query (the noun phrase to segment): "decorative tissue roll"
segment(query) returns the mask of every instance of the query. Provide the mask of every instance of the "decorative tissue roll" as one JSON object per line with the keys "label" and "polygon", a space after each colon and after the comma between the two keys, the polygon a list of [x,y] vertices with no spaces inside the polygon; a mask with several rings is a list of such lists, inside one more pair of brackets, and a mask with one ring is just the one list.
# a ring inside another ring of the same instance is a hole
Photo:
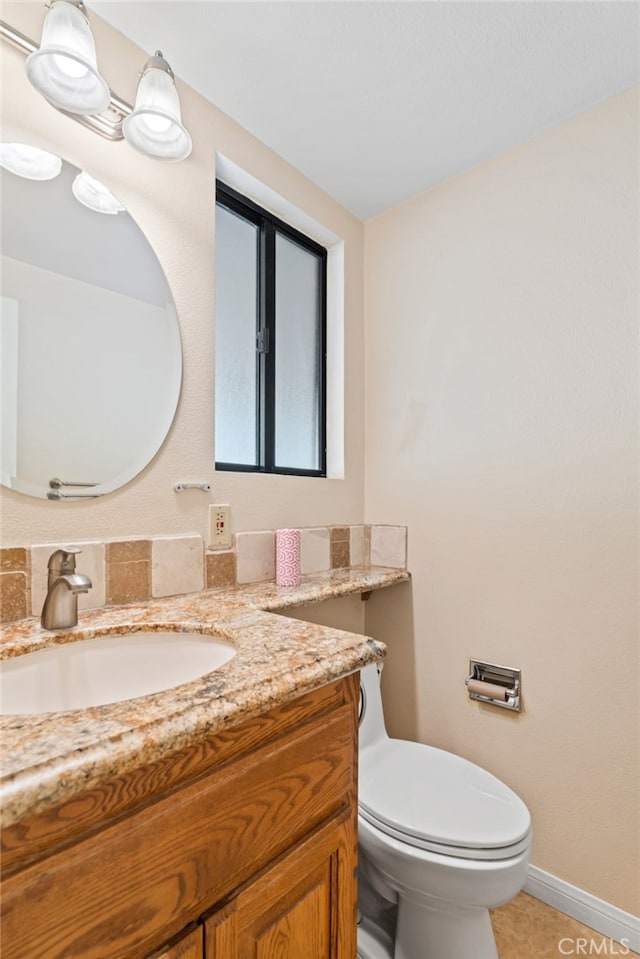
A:
{"label": "decorative tissue roll", "polygon": [[276,546],[276,585],[281,586],[300,586],[301,572],[301,550],[300,546],[301,534],[299,529],[278,529],[275,534]]}

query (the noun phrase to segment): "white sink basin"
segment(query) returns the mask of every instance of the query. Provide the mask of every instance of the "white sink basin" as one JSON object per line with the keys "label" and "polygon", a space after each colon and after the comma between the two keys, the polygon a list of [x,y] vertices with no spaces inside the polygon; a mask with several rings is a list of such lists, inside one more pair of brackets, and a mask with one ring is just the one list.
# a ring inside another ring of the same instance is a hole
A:
{"label": "white sink basin", "polygon": [[167,690],[205,675],[219,668],[236,655],[236,648],[215,636],[197,633],[168,631],[162,632],[141,631],[76,641],[58,645],[0,661],[0,714],[11,715],[73,710],[120,702]]}

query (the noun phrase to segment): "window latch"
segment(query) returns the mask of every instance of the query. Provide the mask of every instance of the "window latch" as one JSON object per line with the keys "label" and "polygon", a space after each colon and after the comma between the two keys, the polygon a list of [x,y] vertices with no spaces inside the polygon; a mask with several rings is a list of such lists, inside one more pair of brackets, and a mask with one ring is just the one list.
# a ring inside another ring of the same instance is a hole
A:
{"label": "window latch", "polygon": [[265,354],[269,353],[269,328],[264,328],[257,333],[256,346],[258,353]]}

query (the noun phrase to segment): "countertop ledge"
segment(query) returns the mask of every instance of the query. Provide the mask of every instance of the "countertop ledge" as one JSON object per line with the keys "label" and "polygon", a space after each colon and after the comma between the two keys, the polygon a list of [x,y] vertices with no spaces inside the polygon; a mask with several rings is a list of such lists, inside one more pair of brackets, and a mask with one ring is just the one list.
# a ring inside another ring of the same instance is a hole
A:
{"label": "countertop ledge", "polygon": [[354,567],[305,575],[299,587],[278,587],[272,582],[210,590],[137,604],[81,612],[78,626],[68,631],[44,632],[35,618],[5,626],[0,647],[0,660],[45,647],[111,633],[172,629],[214,633],[234,644],[238,653],[229,663],[199,679],[160,693],[120,703],[76,711],[0,717],[3,756],[0,783],[1,824],[3,829],[66,801],[116,775],[128,773],[320,687],[384,657],[384,644],[365,636],[274,615],[279,611],[351,594],[376,590],[411,579],[408,571],[381,567]]}

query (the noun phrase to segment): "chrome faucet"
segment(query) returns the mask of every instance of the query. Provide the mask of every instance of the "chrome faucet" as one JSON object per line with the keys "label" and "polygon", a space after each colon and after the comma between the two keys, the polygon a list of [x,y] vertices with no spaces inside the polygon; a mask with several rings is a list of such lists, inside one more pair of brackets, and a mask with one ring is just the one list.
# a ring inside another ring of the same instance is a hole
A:
{"label": "chrome faucet", "polygon": [[74,627],[78,620],[77,598],[79,593],[87,593],[92,584],[88,576],[76,572],[76,555],[82,551],[75,547],[66,547],[56,550],[50,557],[48,563],[48,589],[41,615],[41,624],[44,629],[52,630]]}

